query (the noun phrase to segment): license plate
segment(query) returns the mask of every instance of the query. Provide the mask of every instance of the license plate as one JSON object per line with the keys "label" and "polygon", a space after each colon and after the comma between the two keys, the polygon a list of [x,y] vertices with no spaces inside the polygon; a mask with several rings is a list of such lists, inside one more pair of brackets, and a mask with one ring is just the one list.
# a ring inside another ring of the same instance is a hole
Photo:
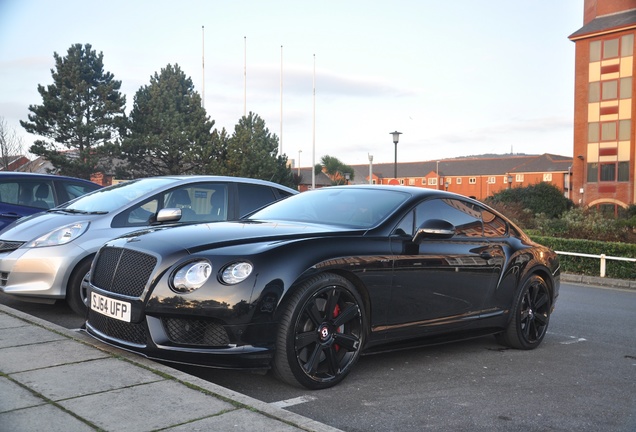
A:
{"label": "license plate", "polygon": [[91,293],[91,299],[90,308],[94,311],[111,318],[127,322],[131,322],[131,305],[130,303],[109,298],[95,293]]}

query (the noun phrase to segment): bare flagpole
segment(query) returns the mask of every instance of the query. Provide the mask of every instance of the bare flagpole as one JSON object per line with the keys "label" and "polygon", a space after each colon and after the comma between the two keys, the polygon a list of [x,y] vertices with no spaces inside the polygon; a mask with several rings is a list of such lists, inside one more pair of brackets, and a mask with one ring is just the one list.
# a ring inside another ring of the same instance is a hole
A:
{"label": "bare flagpole", "polygon": [[315,160],[316,156],[315,149],[315,102],[316,98],[315,79],[315,63],[316,65],[315,57],[315,53],[313,56],[314,63],[313,66],[313,101],[312,132],[313,136],[312,143],[312,165],[311,169],[312,175],[312,190],[315,189],[316,177],[314,168],[316,163]]}
{"label": "bare flagpole", "polygon": [[281,45],[281,57],[280,80],[280,146],[279,155],[282,155],[283,151],[283,45]]}
{"label": "bare flagpole", "polygon": [[204,26],[202,26],[202,107],[205,108],[205,71],[204,58],[205,52],[204,45],[205,41],[204,32]]}
{"label": "bare flagpole", "polygon": [[246,35],[244,38],[244,114],[243,112],[244,118],[246,115]]}

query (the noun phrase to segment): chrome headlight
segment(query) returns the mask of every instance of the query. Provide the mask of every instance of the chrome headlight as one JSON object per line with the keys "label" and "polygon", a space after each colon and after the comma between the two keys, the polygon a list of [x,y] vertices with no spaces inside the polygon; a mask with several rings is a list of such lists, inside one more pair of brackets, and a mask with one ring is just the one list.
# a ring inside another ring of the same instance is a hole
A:
{"label": "chrome headlight", "polygon": [[77,222],[60,227],[53,230],[27,243],[24,247],[31,248],[62,245],[71,242],[87,231],[90,222],[86,221],[81,222]]}
{"label": "chrome headlight", "polygon": [[180,293],[189,293],[201,287],[209,278],[212,272],[212,265],[207,261],[202,260],[198,261],[193,261],[186,264],[179,268],[174,274],[172,281],[172,289]]}
{"label": "chrome headlight", "polygon": [[222,273],[221,278],[223,282],[230,285],[239,283],[246,279],[253,271],[253,265],[248,262],[236,262],[229,265],[224,269]]}

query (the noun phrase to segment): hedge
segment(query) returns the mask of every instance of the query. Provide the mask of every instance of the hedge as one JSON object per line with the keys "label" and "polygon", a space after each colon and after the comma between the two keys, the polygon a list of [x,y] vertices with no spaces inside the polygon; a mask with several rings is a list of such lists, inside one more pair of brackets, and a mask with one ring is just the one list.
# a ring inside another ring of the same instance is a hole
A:
{"label": "hedge", "polygon": [[[579,253],[598,255],[604,254],[608,256],[630,258],[636,258],[636,244],[607,242],[577,239],[568,239],[535,235],[531,235],[531,239],[556,251]],[[600,258],[594,258],[580,257],[565,255],[559,255],[562,273],[578,274],[590,276],[600,276]],[[621,279],[636,280],[636,263],[626,261],[606,260],[606,277]]]}

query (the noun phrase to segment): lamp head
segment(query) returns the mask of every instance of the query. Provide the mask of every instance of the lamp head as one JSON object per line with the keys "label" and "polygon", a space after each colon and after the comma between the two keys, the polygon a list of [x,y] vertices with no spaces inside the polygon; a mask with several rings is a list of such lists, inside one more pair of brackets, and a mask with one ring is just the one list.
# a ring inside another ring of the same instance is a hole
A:
{"label": "lamp head", "polygon": [[399,140],[399,136],[401,133],[402,132],[395,131],[389,134],[391,134],[393,138],[393,143],[396,144],[397,144]]}

